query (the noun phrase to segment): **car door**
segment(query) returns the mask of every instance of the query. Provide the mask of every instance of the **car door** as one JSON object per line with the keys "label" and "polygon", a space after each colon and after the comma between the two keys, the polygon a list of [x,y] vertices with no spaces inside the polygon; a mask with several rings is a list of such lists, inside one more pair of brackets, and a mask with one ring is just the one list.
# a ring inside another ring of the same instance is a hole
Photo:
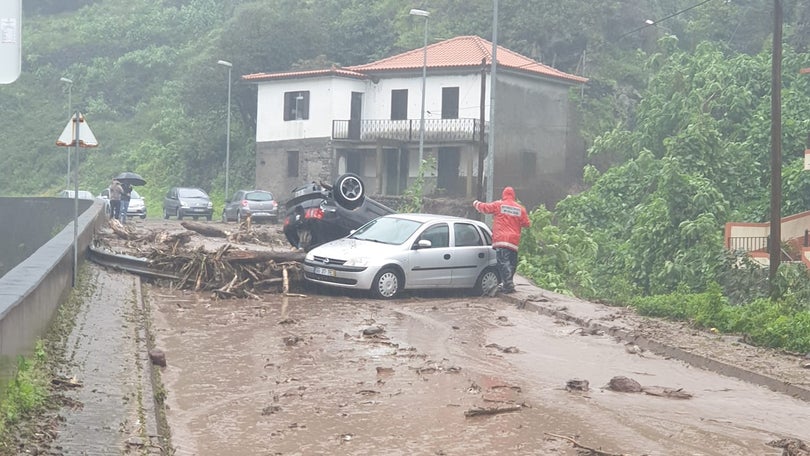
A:
{"label": "car door", "polygon": [[171,188],[167,193],[164,200],[164,211],[170,215],[175,215],[177,208],[179,204],[177,197],[177,188]]}
{"label": "car door", "polygon": [[491,246],[486,245],[478,229],[472,223],[460,222],[454,222],[452,231],[453,235],[452,242],[453,247],[452,262],[452,270],[451,287],[456,288],[470,288],[474,286],[479,274],[488,263],[491,252]]}
{"label": "car door", "polygon": [[410,250],[406,282],[406,288],[445,288],[450,286],[451,280],[451,265],[452,253],[449,244],[449,223],[441,222],[428,227],[419,235],[414,244],[423,239],[431,240],[431,248],[418,248]]}
{"label": "car door", "polygon": [[225,208],[226,216],[229,220],[237,218],[237,210],[241,201],[241,191],[237,191],[231,198],[226,204]]}

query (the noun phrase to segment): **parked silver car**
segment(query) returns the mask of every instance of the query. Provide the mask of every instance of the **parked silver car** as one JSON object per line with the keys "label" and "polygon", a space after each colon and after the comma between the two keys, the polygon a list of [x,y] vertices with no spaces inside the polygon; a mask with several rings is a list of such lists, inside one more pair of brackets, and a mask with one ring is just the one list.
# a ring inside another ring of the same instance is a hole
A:
{"label": "parked silver car", "polygon": [[226,203],[222,213],[222,219],[224,223],[234,219],[238,224],[245,218],[249,216],[254,220],[265,219],[274,222],[278,222],[278,204],[271,192],[260,190],[239,190]]}
{"label": "parked silver car", "polygon": [[196,220],[200,217],[205,217],[209,222],[212,218],[213,212],[213,205],[208,194],[199,188],[173,187],[165,194],[163,205],[163,213],[164,219],[168,219],[172,216],[176,216],[179,221],[185,217],[189,216]]}
{"label": "parked silver car", "polygon": [[491,247],[492,239],[490,229],[482,222],[463,218],[426,214],[391,214],[374,219],[344,238],[328,242],[307,252],[303,267],[305,279],[316,284],[371,291],[372,296],[383,299],[393,298],[403,290],[437,288],[470,288],[481,294],[488,292],[499,285],[495,251]]}

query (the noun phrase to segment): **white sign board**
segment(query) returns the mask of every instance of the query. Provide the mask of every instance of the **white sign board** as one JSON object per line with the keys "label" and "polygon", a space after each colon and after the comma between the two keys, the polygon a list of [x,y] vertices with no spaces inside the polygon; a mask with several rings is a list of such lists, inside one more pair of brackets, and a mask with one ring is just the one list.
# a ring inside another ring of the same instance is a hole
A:
{"label": "white sign board", "polygon": [[13,82],[19,77],[21,70],[21,0],[0,0],[0,84],[8,84]]}
{"label": "white sign board", "polygon": [[805,151],[804,160],[804,170],[810,170],[810,149],[806,149]]}

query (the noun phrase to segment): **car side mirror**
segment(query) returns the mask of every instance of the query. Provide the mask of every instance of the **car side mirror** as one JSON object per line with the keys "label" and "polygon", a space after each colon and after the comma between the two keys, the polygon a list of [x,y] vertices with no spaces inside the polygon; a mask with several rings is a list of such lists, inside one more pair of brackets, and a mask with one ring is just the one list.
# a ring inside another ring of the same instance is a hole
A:
{"label": "car side mirror", "polygon": [[425,239],[422,239],[418,240],[415,246],[416,249],[432,248],[432,242],[429,240]]}

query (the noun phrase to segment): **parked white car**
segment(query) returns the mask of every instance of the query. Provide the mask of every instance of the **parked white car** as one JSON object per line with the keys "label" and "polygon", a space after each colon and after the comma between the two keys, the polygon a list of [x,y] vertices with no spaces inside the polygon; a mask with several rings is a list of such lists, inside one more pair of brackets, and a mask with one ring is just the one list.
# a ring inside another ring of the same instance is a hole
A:
{"label": "parked white car", "polygon": [[369,290],[374,298],[391,299],[404,290],[439,288],[463,288],[474,289],[476,293],[483,294],[497,287],[500,282],[490,229],[482,222],[464,218],[426,214],[390,214],[370,221],[346,237],[323,244],[308,252],[303,267],[305,279],[314,283],[329,286],[365,290]]}

